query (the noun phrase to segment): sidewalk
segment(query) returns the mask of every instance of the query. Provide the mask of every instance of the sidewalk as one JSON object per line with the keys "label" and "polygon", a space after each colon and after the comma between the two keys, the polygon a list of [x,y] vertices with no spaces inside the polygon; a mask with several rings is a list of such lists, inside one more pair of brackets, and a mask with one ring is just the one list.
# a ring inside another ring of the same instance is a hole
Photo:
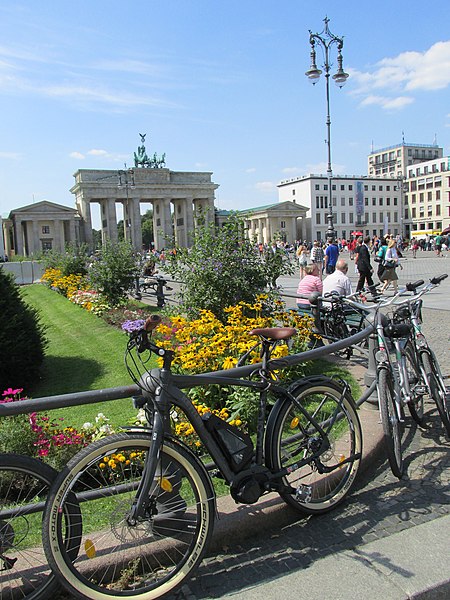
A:
{"label": "sidewalk", "polygon": [[[386,460],[378,411],[366,404],[361,408],[360,415],[363,428],[363,459],[356,486],[345,502],[334,511],[321,516],[303,517],[287,506],[274,494],[251,506],[236,505],[230,497],[220,498],[218,504],[220,518],[207,556],[193,580],[189,580],[171,600],[209,600],[215,598],[246,600],[273,600],[305,598],[309,600],[408,600],[448,600],[450,595],[450,442],[446,437],[433,403],[426,403],[427,427],[421,430],[408,420],[403,442],[407,475],[400,481],[392,475]],[[445,374],[450,374],[450,353],[449,302],[450,282],[450,277],[424,298],[424,332],[431,341]],[[450,270],[450,261],[437,258],[429,252],[414,260],[407,255],[403,261],[404,270],[399,273],[400,284],[419,279],[427,280]],[[287,293],[295,294],[298,281],[298,269],[295,275],[278,281]],[[364,367],[347,364],[359,380],[364,377]]]}

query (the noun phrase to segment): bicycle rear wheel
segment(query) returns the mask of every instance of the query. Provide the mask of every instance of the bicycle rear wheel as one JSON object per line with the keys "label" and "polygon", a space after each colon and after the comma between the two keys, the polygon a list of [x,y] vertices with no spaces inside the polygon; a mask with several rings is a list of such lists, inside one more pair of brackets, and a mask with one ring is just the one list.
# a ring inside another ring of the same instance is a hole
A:
{"label": "bicycle rear wheel", "polygon": [[420,356],[427,378],[429,387],[430,393],[435,402],[444,427],[448,435],[450,435],[450,409],[448,396],[445,383],[439,368],[437,361],[433,355],[423,351]]}
{"label": "bicycle rear wheel", "polygon": [[14,454],[0,454],[0,600],[36,600],[49,597],[55,592],[58,584],[49,567],[42,546],[41,534],[43,509],[50,485],[57,475],[56,471],[38,459]]}
{"label": "bicycle rear wheel", "polygon": [[[115,434],[92,444],[78,453],[59,476],[50,494],[44,518],[43,533],[44,547],[51,566],[71,593],[92,599],[139,598],[151,600],[172,592],[190,575],[200,562],[212,533],[214,516],[214,493],[207,473],[191,453],[174,440],[166,439],[161,450],[159,467],[147,502],[147,518],[134,523],[129,523],[128,516],[143,475],[145,462],[151,443],[151,434],[143,432]],[[68,490],[78,497],[83,529],[80,551],[76,559],[66,551],[64,524],[59,518],[60,512],[70,500],[67,495]]]}
{"label": "bicycle rear wheel", "polygon": [[[280,495],[284,501],[301,512],[308,514],[319,514],[329,511],[341,503],[349,492],[356,478],[362,453],[362,439],[361,428],[355,405],[350,395],[344,393],[344,387],[329,378],[315,378],[311,380],[306,379],[291,386],[290,391],[296,399],[296,403],[283,399],[272,409],[269,421],[265,452],[269,467],[274,472],[293,466],[301,460],[318,452],[323,445],[328,446],[318,459],[311,459],[310,463],[299,469],[294,470],[283,478],[282,483],[297,491],[293,493],[280,491]],[[321,436],[300,410],[298,404],[302,405],[324,430],[325,438]],[[320,473],[317,465],[324,465],[330,471]]]}
{"label": "bicycle rear wheel", "polygon": [[401,425],[396,411],[394,385],[391,372],[385,368],[381,368],[378,374],[377,391],[378,390],[381,418],[384,435],[384,442],[387,453],[390,466],[394,475],[400,479],[403,475],[403,468],[404,468],[401,444]]}

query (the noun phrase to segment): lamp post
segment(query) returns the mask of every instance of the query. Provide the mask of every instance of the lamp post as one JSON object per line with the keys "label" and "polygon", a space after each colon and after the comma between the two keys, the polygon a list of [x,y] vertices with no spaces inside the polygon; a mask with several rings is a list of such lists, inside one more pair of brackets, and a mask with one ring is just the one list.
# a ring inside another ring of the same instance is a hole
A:
{"label": "lamp post", "polygon": [[313,85],[318,81],[322,72],[316,65],[316,44],[322,47],[324,54],[324,62],[323,67],[325,71],[326,85],[326,95],[327,117],[326,121],[327,129],[327,137],[328,163],[327,167],[328,189],[329,202],[328,203],[328,213],[327,218],[328,222],[327,237],[332,239],[336,238],[333,223],[332,194],[332,179],[333,175],[331,161],[331,130],[330,107],[330,93],[329,86],[330,70],[332,65],[329,60],[330,49],[333,45],[337,45],[337,55],[338,67],[337,71],[332,77],[338,87],[342,88],[349,76],[344,70],[343,65],[342,49],[343,47],[343,37],[337,37],[330,31],[328,26],[329,20],[326,16],[324,20],[325,25],[324,30],[320,33],[313,33],[309,30],[310,35],[311,55],[311,65],[309,70],[305,74]]}

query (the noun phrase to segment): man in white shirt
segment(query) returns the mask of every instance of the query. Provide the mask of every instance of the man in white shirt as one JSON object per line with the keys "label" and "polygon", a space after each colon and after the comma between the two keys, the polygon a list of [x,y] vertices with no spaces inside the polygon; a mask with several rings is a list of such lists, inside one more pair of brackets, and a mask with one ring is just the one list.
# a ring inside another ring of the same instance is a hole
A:
{"label": "man in white shirt", "polygon": [[333,292],[337,292],[341,296],[347,296],[352,294],[352,287],[351,282],[347,275],[348,269],[348,264],[345,259],[340,258],[337,262],[335,272],[327,276],[323,282],[323,290],[322,295],[324,296]]}

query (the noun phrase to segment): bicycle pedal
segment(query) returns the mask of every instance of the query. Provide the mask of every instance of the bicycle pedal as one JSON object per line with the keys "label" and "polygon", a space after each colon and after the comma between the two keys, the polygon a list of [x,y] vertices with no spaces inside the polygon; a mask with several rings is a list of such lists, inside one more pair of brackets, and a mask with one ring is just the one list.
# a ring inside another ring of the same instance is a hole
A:
{"label": "bicycle pedal", "polygon": [[312,496],[312,490],[311,486],[300,484],[296,489],[295,496],[296,500],[306,503],[310,503]]}

